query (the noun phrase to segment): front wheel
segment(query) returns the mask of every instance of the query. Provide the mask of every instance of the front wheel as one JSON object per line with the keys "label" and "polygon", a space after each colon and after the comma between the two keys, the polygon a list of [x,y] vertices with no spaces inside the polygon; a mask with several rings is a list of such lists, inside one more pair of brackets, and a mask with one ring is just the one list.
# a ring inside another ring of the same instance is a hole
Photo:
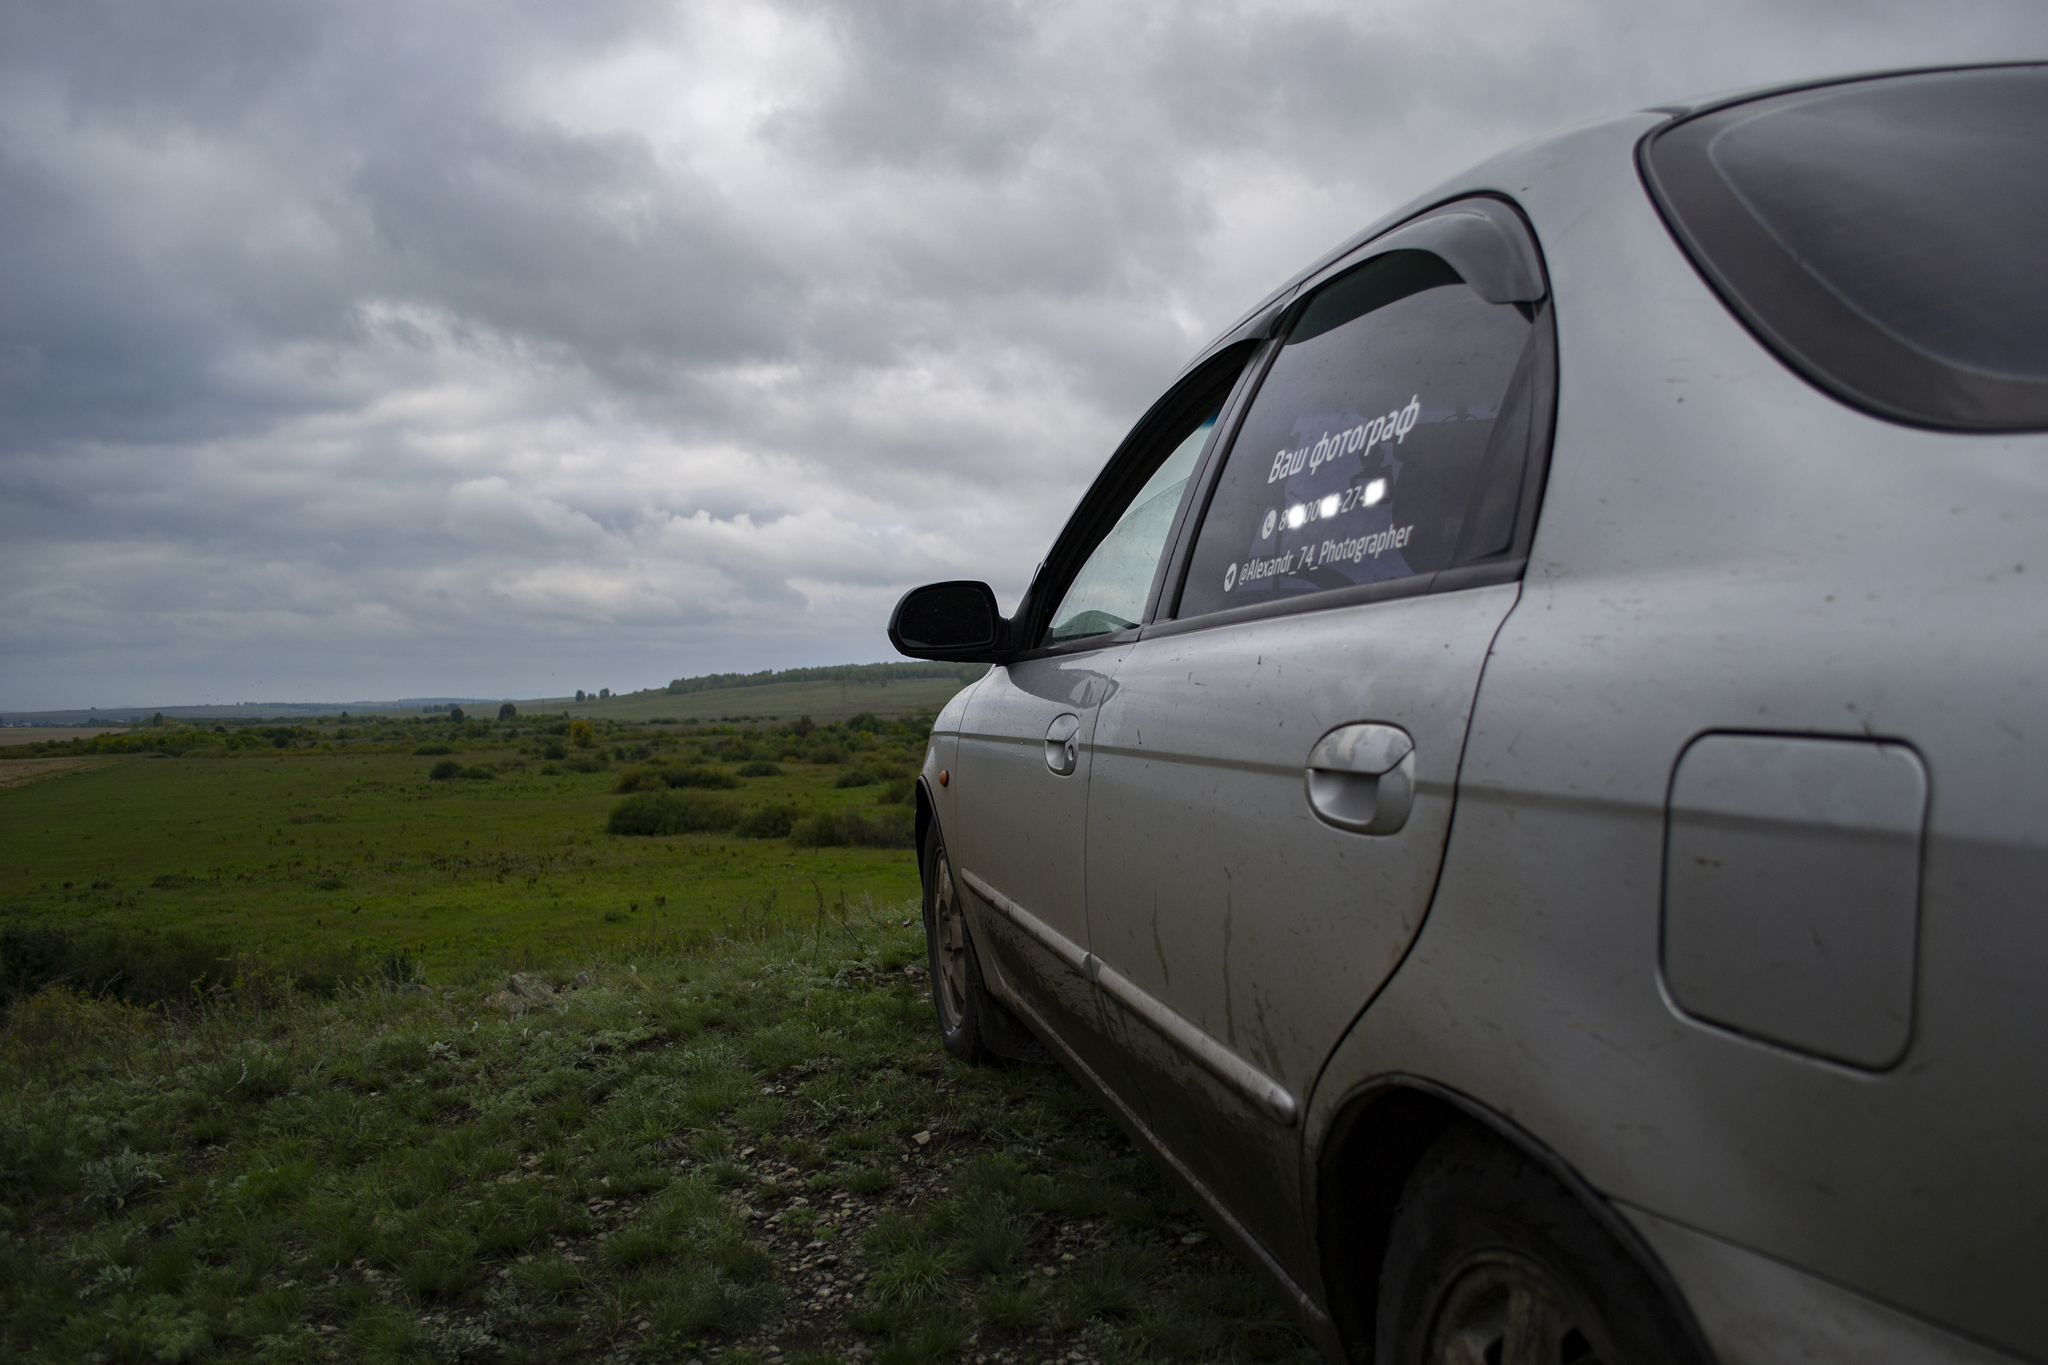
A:
{"label": "front wheel", "polygon": [[1698,1365],[1700,1357],[1658,1286],[1622,1245],[1591,1216],[1556,1177],[1473,1122],[1460,1121],[1432,1146],[1406,1184],[1396,1211],[1378,1291],[1376,1360],[1384,1365]]}
{"label": "front wheel", "polygon": [[942,836],[934,823],[925,851],[923,914],[933,999],[944,1046],[963,1061],[980,1065],[996,1059],[982,1025],[988,1007],[978,963]]}

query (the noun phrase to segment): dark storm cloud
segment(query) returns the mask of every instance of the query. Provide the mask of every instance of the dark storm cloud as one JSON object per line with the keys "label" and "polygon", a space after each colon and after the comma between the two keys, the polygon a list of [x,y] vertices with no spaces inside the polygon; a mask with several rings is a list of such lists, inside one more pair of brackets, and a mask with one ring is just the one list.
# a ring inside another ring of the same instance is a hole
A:
{"label": "dark storm cloud", "polygon": [[881,656],[880,618],[902,587],[929,577],[986,576],[1012,597],[1103,455],[1206,337],[1315,252],[1464,164],[1562,123],[1700,91],[1821,71],[2037,50],[2047,30],[2032,6],[1753,5],[1525,4],[1252,5],[900,3],[585,4],[17,3],[0,8],[0,704],[626,688],[689,672]]}

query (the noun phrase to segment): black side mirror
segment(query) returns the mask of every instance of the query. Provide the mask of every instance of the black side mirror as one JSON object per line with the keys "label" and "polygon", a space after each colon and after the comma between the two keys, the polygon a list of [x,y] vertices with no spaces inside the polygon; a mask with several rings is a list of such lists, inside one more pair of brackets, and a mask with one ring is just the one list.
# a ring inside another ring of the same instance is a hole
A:
{"label": "black side mirror", "polygon": [[899,652],[912,657],[944,661],[975,662],[999,662],[1006,651],[1007,622],[1000,615],[992,589],[982,582],[954,581],[917,587],[904,595],[895,608],[888,627],[889,640]]}

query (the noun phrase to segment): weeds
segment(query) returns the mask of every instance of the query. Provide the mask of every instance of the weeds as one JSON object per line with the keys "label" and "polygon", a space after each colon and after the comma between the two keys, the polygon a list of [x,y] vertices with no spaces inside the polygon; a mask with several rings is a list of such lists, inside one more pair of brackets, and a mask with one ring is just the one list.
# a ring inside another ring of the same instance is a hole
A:
{"label": "weeds", "polygon": [[[0,1357],[103,1355],[110,1360],[317,1359],[329,1345],[352,1359],[678,1357],[781,1352],[922,1362],[950,1358],[972,1337],[990,1360],[1115,1351],[1136,1359],[1275,1358],[1302,1350],[1257,1287],[1213,1250],[1182,1247],[1188,1211],[1058,1071],[962,1068],[937,1047],[919,984],[887,965],[916,951],[903,907],[843,907],[827,953],[810,923],[555,973],[553,1003],[513,1016],[489,1003],[502,978],[480,975],[424,993],[390,982],[262,1005],[228,996],[169,1020],[57,986],[22,1003],[0,1092]],[[37,1060],[49,1049],[72,1055],[60,1082]],[[31,1035],[23,1018],[84,1018]]]}

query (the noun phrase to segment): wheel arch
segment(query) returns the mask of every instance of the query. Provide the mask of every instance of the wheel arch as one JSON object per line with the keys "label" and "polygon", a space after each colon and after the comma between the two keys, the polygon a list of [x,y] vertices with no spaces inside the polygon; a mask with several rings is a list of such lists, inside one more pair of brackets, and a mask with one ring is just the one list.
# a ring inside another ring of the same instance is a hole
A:
{"label": "wheel arch", "polygon": [[[1716,1359],[1674,1280],[1632,1224],[1555,1151],[1513,1121],[1470,1096],[1419,1076],[1389,1075],[1355,1086],[1338,1106],[1314,1163],[1316,1233],[1326,1301],[1349,1360],[1365,1365],[1372,1360],[1378,1302],[1377,1286],[1402,1189],[1430,1146],[1456,1121],[1468,1118],[1557,1178],[1578,1204],[1634,1260],[1662,1296],[1703,1362]],[[1370,1286],[1370,1292],[1352,1292],[1352,1286]]]}

